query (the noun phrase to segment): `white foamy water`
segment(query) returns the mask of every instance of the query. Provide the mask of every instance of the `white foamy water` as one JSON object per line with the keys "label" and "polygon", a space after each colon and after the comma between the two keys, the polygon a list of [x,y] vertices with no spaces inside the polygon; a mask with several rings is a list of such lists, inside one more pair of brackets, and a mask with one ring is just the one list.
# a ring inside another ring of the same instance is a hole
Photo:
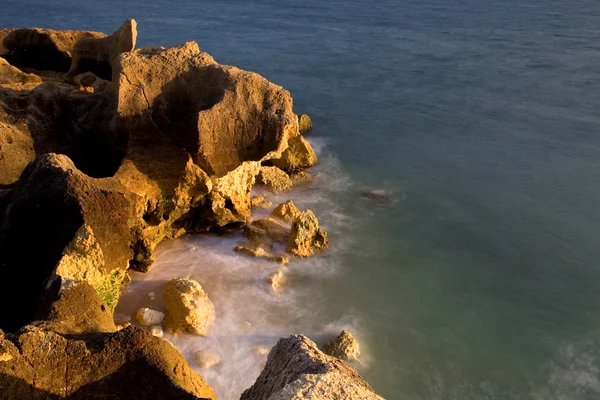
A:
{"label": "white foamy water", "polygon": [[[287,266],[238,254],[233,251],[236,245],[246,240],[239,232],[228,238],[213,235],[189,236],[163,243],[157,248],[156,261],[148,274],[132,273],[132,282],[123,294],[116,312],[116,318],[127,315],[133,319],[138,308],[147,307],[163,311],[162,290],[165,283],[175,277],[193,278],[201,284],[215,305],[217,318],[208,337],[165,334],[165,338],[179,349],[192,367],[213,387],[219,399],[238,399],[242,391],[252,385],[264,366],[268,351],[281,337],[296,333],[306,334],[318,343],[344,329],[348,329],[360,335],[360,319],[355,315],[347,315],[339,321],[332,321],[325,318],[328,298],[316,284],[322,279],[342,274],[343,270],[339,256],[350,243],[338,234],[351,223],[344,212],[329,195],[334,192],[347,190],[351,186],[348,180],[341,172],[336,159],[325,156],[313,172],[314,181],[299,184],[293,190],[277,195],[256,188],[254,194],[263,194],[274,203],[270,210],[254,209],[254,219],[264,217],[279,203],[291,198],[300,209],[310,208],[316,213],[333,240],[330,250],[309,259],[292,259]],[[222,363],[209,369],[201,369],[194,358],[195,351],[209,349],[219,354]],[[283,271],[287,279],[281,293],[277,296],[266,282],[268,278],[279,270]],[[320,151],[324,143],[318,140],[312,140],[316,151]]]}

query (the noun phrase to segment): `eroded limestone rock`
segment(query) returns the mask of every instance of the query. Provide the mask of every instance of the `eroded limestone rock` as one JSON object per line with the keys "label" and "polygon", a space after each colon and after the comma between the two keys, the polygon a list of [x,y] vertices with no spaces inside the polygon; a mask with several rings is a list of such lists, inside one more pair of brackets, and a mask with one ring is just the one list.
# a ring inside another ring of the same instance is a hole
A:
{"label": "eroded limestone rock", "polygon": [[299,130],[300,134],[304,134],[312,130],[312,121],[310,117],[306,114],[305,114],[298,115]]}
{"label": "eroded limestone rock", "polygon": [[147,326],[158,325],[162,323],[164,319],[165,314],[159,311],[148,308],[140,308],[136,314],[136,318],[141,325]]}
{"label": "eroded limestone rock", "polygon": [[271,217],[280,219],[290,223],[300,216],[301,213],[291,200],[289,200],[277,206],[273,211],[270,216]]}
{"label": "eroded limestone rock", "polygon": [[67,72],[71,64],[71,57],[75,44],[80,40],[86,38],[102,38],[106,36],[102,33],[86,31],[58,30],[35,28],[12,28],[8,29],[0,29],[0,56],[6,59],[10,64],[19,68],[30,68],[38,70],[48,70],[62,72]]}
{"label": "eroded limestone rock", "polygon": [[211,56],[200,51],[196,42],[189,42],[183,45],[167,49],[157,48],[142,48],[129,53],[122,53],[115,64],[113,79],[118,88],[118,112],[117,127],[131,132],[136,131],[152,136],[158,131],[172,139],[177,145],[190,153],[196,163],[210,175],[220,177],[237,168],[245,161],[258,161],[279,157],[287,145],[287,139],[297,134],[298,122],[292,111],[292,101],[288,92],[258,75],[216,63]]}
{"label": "eroded limestone rock", "polygon": [[289,189],[293,186],[293,182],[286,173],[282,170],[276,167],[272,166],[262,166],[256,180],[258,184],[265,186],[266,188],[274,193],[278,193]]}
{"label": "eroded limestone rock", "polygon": [[71,79],[81,72],[91,71],[100,77],[104,79],[110,80],[112,76],[112,64],[118,54],[125,52],[131,52],[135,47],[137,36],[137,26],[136,21],[132,19],[127,19],[119,29],[108,37],[96,38],[84,38],[75,43],[72,53],[72,60],[69,71],[67,75],[67,79]]}
{"label": "eroded limestone rock", "polygon": [[206,336],[212,323],[213,323],[216,317],[214,306],[198,282],[191,279],[178,278],[170,281],[165,285],[163,292],[163,297],[166,313],[164,324],[166,331],[170,333],[190,333],[201,336]]}
{"label": "eroded limestone rock", "polygon": [[327,342],[323,347],[323,351],[324,353],[342,360],[347,361],[358,360],[360,353],[360,349],[358,343],[349,331],[343,330],[337,337]]}
{"label": "eroded limestone rock", "polygon": [[0,397],[8,399],[47,398],[87,399],[94,398],[110,399],[139,398],[160,400],[166,398],[191,400],[200,398],[215,399],[213,391],[200,376],[190,369],[185,360],[172,345],[139,328],[131,327],[112,333],[98,333],[70,336],[64,336],[42,327],[28,325],[13,335],[9,335],[0,341],[0,353],[7,354],[5,362],[0,362],[0,386],[2,390]]}
{"label": "eroded limestone rock", "polygon": [[268,200],[265,199],[264,196],[253,196],[251,199],[251,207],[269,208],[272,206],[272,202]]}
{"label": "eroded limestone rock", "polygon": [[280,339],[276,346],[269,353],[267,364],[253,386],[245,391],[241,396],[241,400],[289,400],[293,399],[316,400],[360,399],[365,400],[382,400],[382,398],[374,393],[372,389],[356,370],[346,363],[333,357],[326,355],[317,348],[316,344],[306,337],[301,335],[296,335]]}
{"label": "eroded limestone rock", "polygon": [[313,255],[316,251],[328,247],[329,243],[327,235],[324,229],[319,227],[318,220],[312,211],[306,210],[301,213],[292,223],[292,228],[288,245],[287,252],[294,255],[302,257],[308,257]]}

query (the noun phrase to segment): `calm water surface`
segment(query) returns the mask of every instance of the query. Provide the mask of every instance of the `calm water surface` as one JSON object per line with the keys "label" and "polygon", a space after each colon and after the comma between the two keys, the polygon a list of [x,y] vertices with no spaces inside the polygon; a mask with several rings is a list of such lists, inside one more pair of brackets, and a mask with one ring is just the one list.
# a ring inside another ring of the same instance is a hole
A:
{"label": "calm water surface", "polygon": [[[139,45],[173,45],[194,39],[220,62],[255,71],[288,89],[294,97],[296,111],[310,113],[316,127],[311,136],[323,161],[316,170],[322,189],[301,188],[290,194],[301,206],[314,208],[329,231],[334,246],[328,254],[290,267],[293,288],[277,302],[282,318],[257,320],[252,339],[272,344],[276,337],[303,329],[312,336],[347,326],[359,335],[367,360],[358,368],[379,394],[391,399],[600,399],[600,235],[600,2],[589,0],[496,0],[312,1],[182,1],[174,3],[166,0],[85,2],[75,1],[1,0],[0,25],[100,30],[110,34],[129,16],[138,20]],[[223,287],[213,282],[220,275],[206,265],[218,249],[228,258],[231,245],[194,238],[163,246],[155,269],[183,268],[215,291],[214,302],[232,322],[236,317],[222,292],[229,275],[223,270]],[[365,189],[389,190],[394,200],[388,207],[378,206],[358,196]],[[201,372],[224,398],[235,398],[213,372]],[[257,294],[247,310],[261,310],[272,301]],[[223,264],[241,269],[246,261],[233,257]],[[267,267],[252,266],[261,275]]]}

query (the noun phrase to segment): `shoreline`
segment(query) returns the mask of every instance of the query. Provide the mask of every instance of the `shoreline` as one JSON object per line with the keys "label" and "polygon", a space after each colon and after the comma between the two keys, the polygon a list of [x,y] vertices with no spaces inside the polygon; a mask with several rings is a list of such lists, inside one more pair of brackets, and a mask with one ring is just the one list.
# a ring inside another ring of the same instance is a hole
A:
{"label": "shoreline", "polygon": [[[235,249],[283,265],[295,257],[308,257],[326,249],[329,239],[311,210],[299,210],[291,203],[263,219],[252,220],[251,191],[256,181],[276,194],[293,186],[293,180],[311,177],[303,172],[318,161],[314,151],[302,135],[312,127],[308,116],[297,116],[292,109],[292,99],[288,91],[256,74],[219,64],[193,42],[169,48],[144,47],[134,51],[138,28],[134,20],[128,20],[110,37],[96,32],[19,29],[0,29],[0,144],[0,249],[0,265],[9,273],[6,282],[18,283],[19,295],[9,300],[21,308],[0,326],[10,333],[0,335],[0,384],[9,386],[9,394],[18,397],[30,388],[61,397],[87,393],[92,381],[108,399],[124,395],[113,381],[127,380],[134,391],[140,383],[130,376],[130,363],[146,365],[156,378],[146,382],[149,398],[215,398],[212,390],[165,341],[142,329],[116,325],[113,316],[123,285],[128,285],[128,271],[148,272],[154,262],[154,249],[162,240],[211,231],[243,231],[248,243]],[[283,339],[271,350],[260,378],[242,395],[243,399],[266,398],[276,393],[283,399],[321,385],[311,377],[317,364],[318,374],[335,380],[325,391],[333,399],[344,391],[363,398],[380,398],[349,364],[321,352],[314,343],[302,335]],[[183,279],[199,288],[193,293],[181,288],[173,305],[166,304],[165,329],[204,335],[215,317],[214,307],[198,282]],[[125,359],[80,353],[78,365],[98,364],[97,372],[69,368],[69,358],[63,362],[70,384],[60,385],[51,376],[62,367],[53,365],[68,348],[88,345],[99,338],[108,355],[114,345],[127,355]],[[45,343],[48,334],[57,349],[56,360],[40,358],[41,354],[24,352],[22,343]],[[35,253],[26,251],[33,225],[39,247]],[[297,362],[289,366],[285,358],[294,355]],[[48,379],[32,379],[26,370]],[[204,309],[193,306],[202,298]],[[161,325],[150,324],[156,333]]]}

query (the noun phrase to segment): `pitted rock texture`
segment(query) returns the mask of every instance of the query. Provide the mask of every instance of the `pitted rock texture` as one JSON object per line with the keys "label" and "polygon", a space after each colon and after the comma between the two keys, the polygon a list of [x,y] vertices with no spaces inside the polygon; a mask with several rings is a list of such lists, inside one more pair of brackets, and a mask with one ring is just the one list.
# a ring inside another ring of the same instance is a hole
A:
{"label": "pitted rock texture", "polygon": [[372,389],[356,370],[346,363],[333,357],[328,356],[319,350],[314,342],[302,335],[295,335],[290,337],[280,339],[276,346],[270,351],[267,363],[254,385],[242,393],[241,400],[336,400],[345,399],[382,400],[382,398],[374,393]]}

